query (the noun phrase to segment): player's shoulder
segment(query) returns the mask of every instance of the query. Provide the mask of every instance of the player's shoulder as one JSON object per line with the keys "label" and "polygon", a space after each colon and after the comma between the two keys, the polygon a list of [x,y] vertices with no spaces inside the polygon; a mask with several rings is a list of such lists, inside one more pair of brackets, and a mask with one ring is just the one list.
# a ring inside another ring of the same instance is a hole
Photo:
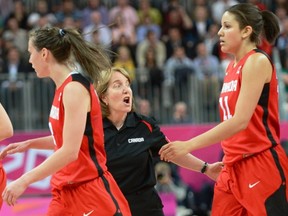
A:
{"label": "player's shoulder", "polygon": [[252,52],[249,58],[252,61],[270,62],[272,62],[272,60],[270,56],[264,51],[260,49],[254,49],[254,50],[253,54]]}
{"label": "player's shoulder", "polygon": [[255,49],[255,52],[251,53],[251,54],[246,60],[245,65],[249,65],[249,67],[258,68],[269,68],[269,66],[273,65],[273,64],[269,55],[262,50],[258,49]]}

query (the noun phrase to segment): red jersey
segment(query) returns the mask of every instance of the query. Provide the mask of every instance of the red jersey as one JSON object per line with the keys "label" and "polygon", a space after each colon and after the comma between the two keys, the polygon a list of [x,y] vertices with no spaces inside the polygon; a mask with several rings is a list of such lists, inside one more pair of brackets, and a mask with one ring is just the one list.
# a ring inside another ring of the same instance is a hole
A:
{"label": "red jersey", "polygon": [[[270,83],[266,83],[263,88],[260,98],[254,112],[246,129],[225,140],[221,144],[225,154],[224,161],[226,163],[232,163],[252,154],[261,152],[280,143],[280,134],[278,108],[278,83],[275,68],[270,59],[273,69],[272,77]],[[257,52],[265,53],[259,49],[255,49],[246,54],[238,63],[234,68],[233,66],[233,62],[230,63],[226,70],[224,81],[219,100],[220,114],[221,120],[224,121],[232,117],[234,114],[237,101],[241,89],[242,73],[242,69],[248,57]]]}
{"label": "red jersey", "polygon": [[52,176],[51,185],[56,188],[61,189],[64,185],[87,181],[91,180],[103,175],[103,173],[107,170],[106,163],[106,155],[104,147],[104,139],[101,110],[98,97],[92,84],[79,73],[71,73],[61,86],[56,90],[49,118],[49,125],[51,132],[54,137],[55,146],[55,150],[61,148],[63,141],[63,130],[65,111],[62,100],[63,100],[63,92],[66,85],[73,81],[79,82],[89,91],[91,99],[91,111],[87,113],[87,120],[85,129],[79,153],[78,159],[72,162],[57,172]]}

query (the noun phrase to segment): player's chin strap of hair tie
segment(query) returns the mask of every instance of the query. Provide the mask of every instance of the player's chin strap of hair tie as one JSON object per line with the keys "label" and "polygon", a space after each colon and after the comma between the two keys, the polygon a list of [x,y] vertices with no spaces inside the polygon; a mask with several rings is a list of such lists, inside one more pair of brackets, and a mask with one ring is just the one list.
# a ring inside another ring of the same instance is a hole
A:
{"label": "player's chin strap of hair tie", "polygon": [[66,33],[66,31],[62,29],[59,29],[59,33],[62,38]]}

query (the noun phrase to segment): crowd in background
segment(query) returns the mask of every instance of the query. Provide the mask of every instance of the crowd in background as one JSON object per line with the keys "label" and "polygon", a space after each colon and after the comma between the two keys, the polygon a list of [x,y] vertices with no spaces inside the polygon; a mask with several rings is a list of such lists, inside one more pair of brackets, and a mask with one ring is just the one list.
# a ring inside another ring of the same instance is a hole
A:
{"label": "crowd in background", "polygon": [[[43,0],[0,0],[0,74],[7,74],[7,79],[0,83],[2,93],[10,89],[20,89],[24,85],[23,80],[17,80],[18,73],[25,74],[34,73],[32,67],[28,62],[27,43],[29,31],[36,28],[47,26],[58,26],[62,28],[77,28],[87,41],[104,46],[111,51],[111,58],[114,66],[124,67],[130,74],[133,80],[132,85],[136,98],[148,100],[150,112],[161,123],[185,123],[214,122],[219,120],[214,111],[218,108],[218,99],[225,68],[230,60],[230,56],[221,52],[219,46],[217,33],[220,27],[221,17],[224,11],[228,7],[241,2],[249,2],[256,5],[263,10],[271,10],[278,16],[281,29],[281,33],[273,48],[264,39],[259,47],[272,56],[275,46],[279,52],[281,67],[281,79],[285,84],[285,96],[284,105],[287,109],[288,89],[288,3],[284,0],[159,0],[155,1],[147,0],[88,0],[84,1],[62,0],[47,1]],[[198,120],[188,112],[188,116],[174,120],[172,116],[174,111],[178,110],[176,102],[184,103],[188,111],[192,109],[188,89],[190,75],[196,79],[201,97],[196,103],[203,104],[200,109],[208,113],[212,110],[213,115]],[[160,98],[161,107],[169,107],[171,118],[165,122],[158,113],[162,112],[153,98]]]}
{"label": "crowd in background", "polygon": [[[114,66],[123,67],[129,72],[132,79],[132,87],[135,93],[136,103],[139,113],[155,116],[160,123],[170,123],[177,124],[198,122],[195,116],[191,116],[189,100],[191,92],[187,92],[190,75],[195,78],[202,95],[206,95],[200,101],[207,112],[217,110],[218,99],[225,68],[230,60],[230,56],[221,52],[219,46],[217,33],[220,27],[221,17],[224,11],[228,7],[241,2],[249,2],[256,5],[263,10],[272,10],[279,18],[281,32],[274,46],[270,46],[264,39],[259,47],[272,57],[275,47],[279,53],[280,74],[284,84],[284,104],[288,112],[288,2],[284,0],[175,0],[88,0],[84,1],[68,0],[0,0],[0,74],[7,74],[7,80],[0,81],[1,95],[7,91],[21,89],[25,84],[19,75],[25,76],[34,72],[28,61],[29,57],[27,50],[29,30],[46,26],[57,26],[61,28],[77,28],[87,41],[104,46],[111,51],[111,59]],[[209,185],[203,189],[203,193],[199,195],[197,201],[192,197],[194,193],[181,182],[174,186],[175,181],[168,181],[174,185],[168,187],[169,190],[177,189],[177,202],[195,211],[210,210],[212,190]],[[161,98],[162,106],[171,108],[171,117],[168,122],[161,122],[159,104],[155,103],[154,98]],[[164,169],[170,177],[172,170],[162,163],[159,167],[159,175]],[[211,114],[204,120],[208,122],[218,121],[217,116]],[[158,181],[157,189],[162,190],[168,190]],[[5,100],[0,102],[5,106]],[[164,176],[158,176],[161,180]]]}

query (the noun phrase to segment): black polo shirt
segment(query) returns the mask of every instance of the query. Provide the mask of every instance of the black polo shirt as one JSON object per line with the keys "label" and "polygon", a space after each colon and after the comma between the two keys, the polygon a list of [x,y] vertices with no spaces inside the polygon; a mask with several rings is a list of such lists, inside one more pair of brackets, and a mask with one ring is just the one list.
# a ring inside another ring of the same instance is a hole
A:
{"label": "black polo shirt", "polygon": [[105,144],[105,148],[107,156],[107,163],[108,169],[115,179],[123,193],[124,194],[129,194],[153,187],[156,183],[153,159],[154,157],[159,159],[159,155],[158,153],[161,147],[168,142],[165,135],[161,132],[159,127],[153,119],[140,115],[134,112],[128,114],[122,128],[118,131],[116,127],[106,117],[103,121]]}

